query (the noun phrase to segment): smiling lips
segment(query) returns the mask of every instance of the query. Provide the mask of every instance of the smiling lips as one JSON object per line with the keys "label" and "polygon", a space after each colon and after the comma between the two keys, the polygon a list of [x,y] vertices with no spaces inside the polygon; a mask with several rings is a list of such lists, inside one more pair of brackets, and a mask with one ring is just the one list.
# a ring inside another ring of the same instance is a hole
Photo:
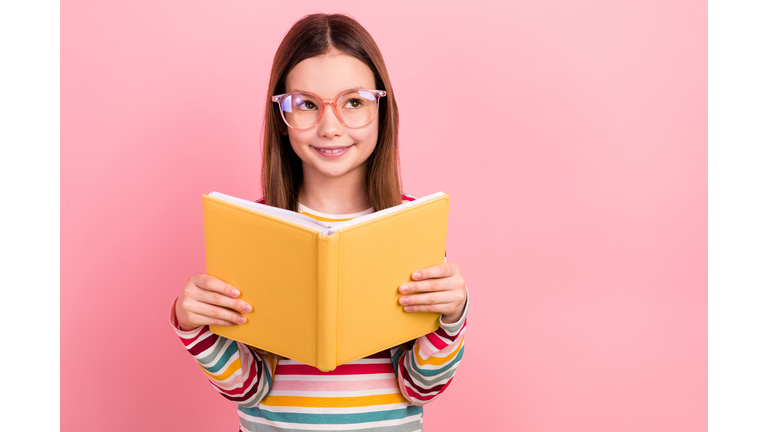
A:
{"label": "smiling lips", "polygon": [[343,147],[338,146],[334,147],[330,147],[322,148],[313,147],[317,152],[325,157],[336,158],[334,157],[339,157],[347,152],[352,146]]}

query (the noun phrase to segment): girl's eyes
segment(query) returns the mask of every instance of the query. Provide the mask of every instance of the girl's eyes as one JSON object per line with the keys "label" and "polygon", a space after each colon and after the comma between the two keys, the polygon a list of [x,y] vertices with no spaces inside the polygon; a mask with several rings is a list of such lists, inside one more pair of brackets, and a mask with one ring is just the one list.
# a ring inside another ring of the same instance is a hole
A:
{"label": "girl's eyes", "polygon": [[[296,108],[303,111],[318,110],[319,108],[319,104],[311,100],[307,97],[294,97],[293,104]],[[350,98],[345,100],[342,108],[345,109],[359,109],[365,107],[365,101],[361,99],[357,98]]]}
{"label": "girl's eyes", "polygon": [[303,110],[315,110],[317,109],[317,105],[311,101],[305,100],[303,102],[299,104],[298,108],[299,108]]}
{"label": "girl's eyes", "polygon": [[351,109],[361,108],[363,105],[363,101],[359,99],[351,99],[347,100],[343,107],[344,108],[353,108]]}

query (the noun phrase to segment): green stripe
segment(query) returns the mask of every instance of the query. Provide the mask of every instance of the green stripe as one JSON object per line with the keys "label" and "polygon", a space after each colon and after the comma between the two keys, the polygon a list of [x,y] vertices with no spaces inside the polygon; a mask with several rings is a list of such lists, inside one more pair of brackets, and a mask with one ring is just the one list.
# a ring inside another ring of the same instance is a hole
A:
{"label": "green stripe", "polygon": [[[406,432],[421,431],[421,423],[423,415],[423,408],[419,406],[412,406],[402,409],[379,412],[348,414],[316,414],[271,412],[257,408],[247,408],[240,406],[239,410],[251,416],[263,418],[269,421],[291,423],[291,427],[287,428],[252,422],[241,417],[240,421],[243,428],[252,431],[283,432],[297,432],[311,430],[302,428],[302,424],[314,425],[319,424],[339,424],[350,425],[359,424],[359,429],[344,429],[345,432],[363,431],[368,432]],[[402,419],[411,416],[418,416],[405,424],[377,427],[366,427],[365,423],[377,421]]]}
{"label": "green stripe", "polygon": [[211,373],[215,374],[223,369],[226,365],[229,359],[238,352],[238,348],[237,344],[233,341],[227,348],[225,352],[219,360],[213,366],[209,367],[202,367],[207,371]]}
{"label": "green stripe", "polygon": [[298,413],[274,412],[266,409],[252,408],[241,408],[240,410],[249,415],[265,419],[271,421],[301,424],[346,424],[365,423],[390,420],[395,420],[416,415],[420,415],[424,412],[422,407],[412,405],[405,408],[391,410],[356,413],[346,413],[340,414],[324,413],[320,414],[314,413]]}
{"label": "green stripe", "polygon": [[225,344],[231,340],[226,338],[219,336],[217,342],[214,344],[213,349],[210,354],[203,358],[196,359],[201,363],[209,363],[214,360]]}
{"label": "green stripe", "polygon": [[[417,364],[411,356],[411,361],[405,363],[406,368],[413,378],[415,374],[416,375],[420,375],[426,377],[435,377],[435,376],[445,372],[448,370],[460,361],[463,355],[464,346],[463,348],[463,344],[457,355],[449,363],[442,367],[438,369],[420,369],[417,367],[411,367],[411,365]],[[447,379],[445,377],[441,377],[439,380]],[[415,354],[411,353],[409,354],[413,356]]]}

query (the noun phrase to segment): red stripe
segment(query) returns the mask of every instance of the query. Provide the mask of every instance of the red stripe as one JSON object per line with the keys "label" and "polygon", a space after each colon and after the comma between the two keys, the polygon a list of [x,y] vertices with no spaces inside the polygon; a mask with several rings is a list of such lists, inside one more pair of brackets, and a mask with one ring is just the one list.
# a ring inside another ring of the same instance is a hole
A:
{"label": "red stripe", "polygon": [[466,318],[462,326],[456,334],[456,335],[452,336],[447,333],[443,328],[440,328],[434,332],[436,334],[441,337],[448,339],[452,341],[455,341],[456,339],[461,333],[466,326],[467,322]]}
{"label": "red stripe", "polygon": [[389,359],[390,357],[390,353],[388,349],[371,355],[364,358],[369,359],[379,359],[384,358]]}
{"label": "red stripe", "polygon": [[286,365],[278,364],[275,375],[281,374],[290,375],[345,375],[366,374],[395,373],[391,363],[384,363],[382,364],[347,364],[338,366],[335,370],[328,372],[323,372],[316,368],[308,365]]}
{"label": "red stripe", "polygon": [[[414,382],[412,377],[407,371],[405,367],[404,362],[401,362],[399,369],[402,376],[405,381],[409,384],[416,390],[422,393],[428,393],[436,391],[441,394],[444,389],[450,383],[450,379],[447,383],[437,385],[433,387],[427,388],[423,388],[418,385]],[[431,396],[427,396],[427,399],[421,399],[424,400],[428,400],[429,398],[436,397],[436,395]],[[410,395],[411,391],[412,390],[408,389]],[[420,395],[419,398],[423,398]]]}
{"label": "red stripe", "polygon": [[[194,337],[183,336],[179,336],[185,346],[186,347],[193,343],[204,334],[208,331],[208,325],[202,327]],[[171,312],[171,317],[173,320],[173,325],[177,330],[184,331],[180,328],[178,319],[175,312],[175,308],[178,300],[178,296],[174,301]]]}
{"label": "red stripe", "polygon": [[439,351],[449,345],[446,342],[441,339],[433,332],[434,333],[429,333],[425,335],[431,344]]}
{"label": "red stripe", "polygon": [[451,336],[447,334],[447,333],[442,327],[440,328],[434,332],[437,336],[448,339],[453,340],[454,337]]}
{"label": "red stripe", "polygon": [[207,325],[202,327],[198,333],[194,337],[190,338],[181,338],[183,343],[184,343],[185,347],[187,347],[192,344],[200,338],[204,336],[208,333],[209,329]]}
{"label": "red stripe", "polygon": [[442,387],[441,391],[436,394],[432,395],[423,396],[415,392],[410,388],[409,389],[406,385],[406,389],[409,394],[412,398],[417,399],[421,401],[427,401],[427,402],[434,399],[435,398],[449,385],[452,380],[452,378]]}
{"label": "red stripe", "polygon": [[208,333],[208,337],[201,341],[193,347],[187,349],[193,356],[195,356],[203,352],[215,344],[219,337],[212,333]]}

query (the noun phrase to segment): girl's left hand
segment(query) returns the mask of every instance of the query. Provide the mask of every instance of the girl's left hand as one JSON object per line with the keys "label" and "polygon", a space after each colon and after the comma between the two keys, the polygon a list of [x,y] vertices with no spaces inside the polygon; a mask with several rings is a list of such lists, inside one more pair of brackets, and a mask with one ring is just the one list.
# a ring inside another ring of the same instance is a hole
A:
{"label": "girl's left hand", "polygon": [[457,322],[463,313],[466,302],[466,289],[464,280],[458,265],[453,263],[444,263],[415,271],[412,275],[413,282],[402,284],[399,289],[401,293],[411,295],[401,296],[399,301],[407,312],[438,312],[443,314],[442,321],[446,324],[451,324]]}

